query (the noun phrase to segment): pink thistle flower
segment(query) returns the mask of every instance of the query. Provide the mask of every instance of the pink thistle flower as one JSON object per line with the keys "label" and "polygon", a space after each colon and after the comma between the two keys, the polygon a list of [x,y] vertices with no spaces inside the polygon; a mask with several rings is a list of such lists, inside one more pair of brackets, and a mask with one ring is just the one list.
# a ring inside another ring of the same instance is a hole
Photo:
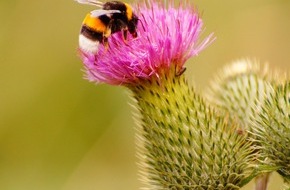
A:
{"label": "pink thistle flower", "polygon": [[203,29],[203,23],[199,16],[195,11],[192,6],[188,5],[175,7],[172,0],[166,5],[162,3],[157,3],[152,0],[148,0],[147,4],[144,2],[134,7],[139,20],[137,29],[138,33],[138,37],[134,38],[129,34],[126,42],[123,40],[122,31],[111,35],[108,40],[109,48],[106,48],[101,44],[96,54],[84,52],[80,49],[80,53],[85,69],[85,77],[90,81],[98,83],[107,83],[113,85],[126,85],[133,84],[142,79],[149,79],[154,76],[158,77],[160,73],[174,65],[177,70],[182,71],[185,62],[190,58],[197,55],[214,40],[212,33],[200,43],[199,37]]}

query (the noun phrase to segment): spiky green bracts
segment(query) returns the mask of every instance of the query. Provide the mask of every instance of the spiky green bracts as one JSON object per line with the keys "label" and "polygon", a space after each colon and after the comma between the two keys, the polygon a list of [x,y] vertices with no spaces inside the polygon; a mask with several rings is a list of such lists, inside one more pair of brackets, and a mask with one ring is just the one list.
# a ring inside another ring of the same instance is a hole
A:
{"label": "spiky green bracts", "polygon": [[[289,109],[289,96],[288,83],[285,84],[286,86],[277,85],[280,79],[273,77],[267,68],[262,68],[256,61],[246,60],[239,60],[223,70],[214,81],[208,93],[206,94],[211,103],[224,113],[228,113],[230,115],[231,121],[238,124],[243,131],[250,132],[251,140],[255,145],[259,147],[257,160],[260,160],[260,168],[267,168],[268,171],[280,169],[278,171],[284,178],[289,176],[290,150],[290,140],[289,142],[290,135],[289,130],[290,126]],[[260,189],[259,186],[267,186],[260,183],[267,183],[268,179],[267,174],[263,179],[258,179],[256,189]]]}
{"label": "spiky green bracts", "polygon": [[253,163],[254,158],[253,149],[249,141],[246,141],[246,136],[238,133],[236,126],[229,126],[226,119],[220,116],[211,108],[206,103],[187,83],[183,75],[179,76],[176,75],[175,69],[169,70],[171,71],[160,74],[159,78],[152,78],[151,80],[141,81],[137,86],[129,86],[133,94],[139,114],[137,121],[139,120],[137,141],[140,163],[141,175],[146,186],[149,190],[158,189],[178,189],[182,190],[203,189],[218,189],[225,190],[238,189],[247,182],[254,168]]}
{"label": "spiky green bracts", "polygon": [[276,85],[272,88],[274,92],[269,95],[264,105],[261,109],[257,118],[253,119],[254,125],[254,129],[253,133],[257,136],[256,141],[261,145],[262,163],[274,166],[278,168],[277,172],[282,176],[286,183],[290,183],[290,81],[288,81],[283,84]]}
{"label": "spiky green bracts", "polygon": [[[273,91],[270,77],[268,71],[267,67],[263,68],[256,61],[246,60],[239,60],[221,70],[212,83],[205,95],[206,95],[210,103],[220,110],[226,114],[229,114],[230,119],[239,125],[241,130],[252,130],[251,118],[255,117],[258,114],[257,109],[263,106],[265,100],[268,95]],[[254,105],[255,109],[252,109]]]}

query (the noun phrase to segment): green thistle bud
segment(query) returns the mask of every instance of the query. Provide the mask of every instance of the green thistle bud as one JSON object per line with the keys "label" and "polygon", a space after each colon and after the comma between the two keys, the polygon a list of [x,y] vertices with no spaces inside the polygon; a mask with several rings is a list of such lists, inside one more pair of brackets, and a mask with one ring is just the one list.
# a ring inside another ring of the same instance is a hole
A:
{"label": "green thistle bud", "polygon": [[268,95],[272,92],[272,85],[268,82],[270,79],[267,68],[262,69],[257,62],[253,62],[249,60],[240,60],[235,62],[229,66],[223,69],[216,77],[213,81],[211,86],[206,95],[211,103],[220,110],[226,113],[228,113],[231,120],[239,124],[242,130],[252,130],[251,122],[251,118],[258,114],[257,109],[253,109],[253,107],[258,108],[262,106],[264,101]]}
{"label": "green thistle bud", "polygon": [[[274,162],[283,162],[284,164],[283,168],[288,168],[287,172],[282,172],[283,169],[278,170],[288,176],[290,159],[289,140],[290,136],[289,131],[290,122],[289,117],[289,98],[285,97],[288,92],[286,92],[287,87],[277,90],[272,86],[276,86],[278,77],[275,78],[269,73],[267,68],[262,69],[258,63],[247,60],[240,60],[225,68],[221,73],[214,81],[207,95],[211,103],[217,107],[224,113],[228,113],[231,120],[232,121],[239,124],[240,128],[250,132],[251,141],[256,143],[253,144],[259,147],[258,156],[258,161],[262,161],[259,167],[260,169],[268,172],[276,170],[282,165],[278,164]],[[268,177],[270,177],[266,174],[256,180],[257,185],[255,189],[264,189],[267,187]],[[275,134],[280,137],[275,137]]]}
{"label": "green thistle bud", "polygon": [[254,132],[257,136],[256,140],[261,146],[261,150],[263,159],[263,163],[274,166],[278,167],[278,173],[283,177],[286,182],[290,183],[290,80],[281,85],[276,85],[274,88],[274,92],[270,94],[264,105],[259,113],[259,117],[254,120],[255,125]]}
{"label": "green thistle bud", "polygon": [[128,86],[131,90],[136,101],[136,107],[139,112],[137,121],[139,121],[137,138],[138,154],[140,162],[141,175],[145,184],[148,189],[177,189],[181,190],[202,189],[219,189],[224,190],[239,189],[251,177],[253,169],[253,149],[249,141],[246,141],[246,136],[239,134],[236,130],[235,126],[229,126],[226,119],[217,115],[215,111],[208,106],[205,102],[187,83],[183,75],[177,76],[174,68],[169,70],[166,70],[157,77],[154,77],[150,80],[140,81],[138,85],[134,85]]}

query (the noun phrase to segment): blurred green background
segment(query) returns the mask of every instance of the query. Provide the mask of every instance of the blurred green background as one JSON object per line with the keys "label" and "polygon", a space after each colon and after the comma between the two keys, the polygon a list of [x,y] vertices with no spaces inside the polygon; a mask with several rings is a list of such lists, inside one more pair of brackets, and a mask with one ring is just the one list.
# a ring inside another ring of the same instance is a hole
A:
{"label": "blurred green background", "polygon": [[[134,122],[131,115],[131,107],[127,104],[130,100],[126,88],[103,85],[97,86],[82,79],[82,65],[77,56],[76,51],[80,26],[85,14],[94,7],[80,5],[72,0],[42,0],[38,1],[26,0],[0,0],[0,68],[0,190],[120,190],[137,189],[141,186],[138,180],[136,161],[135,155]],[[194,3],[203,16],[206,28],[204,35],[214,32],[217,37],[216,41],[196,58],[192,59],[187,64],[188,69],[186,73],[189,79],[201,90],[207,85],[214,72],[227,63],[243,57],[257,58],[263,62],[268,62],[271,67],[290,71],[290,0],[220,0],[216,1],[195,0]],[[281,179],[274,174],[270,189],[281,189]],[[252,183],[244,189],[253,189]]]}

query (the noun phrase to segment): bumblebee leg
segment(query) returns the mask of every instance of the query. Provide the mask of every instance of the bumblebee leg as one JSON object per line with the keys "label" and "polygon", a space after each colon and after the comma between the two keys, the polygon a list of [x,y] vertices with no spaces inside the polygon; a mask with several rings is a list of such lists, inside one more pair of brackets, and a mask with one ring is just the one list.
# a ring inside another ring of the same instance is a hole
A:
{"label": "bumblebee leg", "polygon": [[108,38],[112,33],[111,29],[109,26],[106,31],[105,31],[103,35],[105,37],[103,38]]}
{"label": "bumblebee leg", "polygon": [[108,22],[106,33],[105,32],[106,37],[108,37],[112,34],[116,32],[116,22],[113,18],[112,20],[110,20],[109,24]]}
{"label": "bumblebee leg", "polygon": [[119,24],[121,28],[123,41],[126,43],[127,42],[128,32],[128,28],[126,24],[126,23],[121,20],[118,20],[118,24]]}
{"label": "bumblebee leg", "polygon": [[122,30],[122,35],[124,42],[127,42],[127,39],[128,29],[126,28]]}
{"label": "bumblebee leg", "polygon": [[106,50],[109,48],[108,38],[104,36],[103,38],[103,42],[102,42]]}
{"label": "bumblebee leg", "polygon": [[138,36],[136,31],[135,31],[130,34],[134,37],[132,38],[136,38]]}
{"label": "bumblebee leg", "polygon": [[120,31],[122,32],[122,36],[123,40],[126,44],[127,40],[128,34],[128,28],[127,24],[123,21],[119,19],[117,19],[113,21],[115,22],[113,23],[112,24],[112,30],[115,31]]}

